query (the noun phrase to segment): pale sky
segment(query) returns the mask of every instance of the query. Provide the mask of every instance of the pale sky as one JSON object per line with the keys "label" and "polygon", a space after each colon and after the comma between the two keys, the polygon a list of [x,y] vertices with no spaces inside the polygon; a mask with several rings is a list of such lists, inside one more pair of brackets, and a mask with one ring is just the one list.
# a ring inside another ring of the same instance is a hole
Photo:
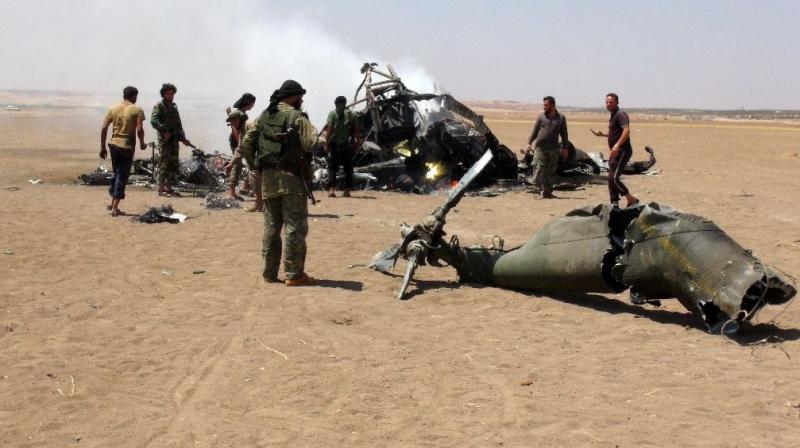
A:
{"label": "pale sky", "polygon": [[163,81],[175,82],[183,95],[234,98],[246,90],[264,98],[286,78],[296,78],[309,90],[308,98],[326,107],[335,94],[351,96],[359,78],[358,68],[364,61],[392,62],[415,89],[432,91],[433,80],[462,100],[512,100],[538,103],[543,95],[555,95],[560,105],[601,107],[606,92],[618,92],[625,107],[655,107],[800,109],[800,41],[797,30],[800,19],[800,1],[781,0],[633,1],[419,1],[256,1],[153,1],[124,2],[108,0],[36,1],[0,0],[0,89],[15,88],[115,93],[128,84],[155,92]]}

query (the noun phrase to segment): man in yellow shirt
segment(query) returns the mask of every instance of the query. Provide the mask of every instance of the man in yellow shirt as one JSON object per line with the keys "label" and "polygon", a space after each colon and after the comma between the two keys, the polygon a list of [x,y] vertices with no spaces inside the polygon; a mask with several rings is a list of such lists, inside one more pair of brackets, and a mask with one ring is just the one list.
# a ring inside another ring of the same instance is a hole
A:
{"label": "man in yellow shirt", "polygon": [[[119,209],[119,202],[125,198],[125,189],[133,162],[135,147],[135,142],[137,135],[140,142],[141,150],[145,149],[143,122],[145,117],[141,108],[135,105],[138,97],[138,89],[128,86],[123,89],[123,101],[110,107],[105,116],[101,130],[101,149],[99,155],[101,159],[106,159],[109,151],[111,155],[113,175],[109,193],[112,199],[110,206],[112,217],[126,214]],[[106,145],[107,133],[109,124],[113,124],[112,133],[107,152]]]}

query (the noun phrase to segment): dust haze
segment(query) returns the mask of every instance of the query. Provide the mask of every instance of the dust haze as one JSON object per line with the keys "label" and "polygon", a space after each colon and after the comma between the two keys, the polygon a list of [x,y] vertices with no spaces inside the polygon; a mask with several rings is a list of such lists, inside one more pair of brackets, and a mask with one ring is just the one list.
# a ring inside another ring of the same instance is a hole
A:
{"label": "dust haze", "polygon": [[[0,7],[5,24],[0,29],[0,59],[4,62],[0,77],[0,89],[72,91],[88,94],[82,106],[97,107],[99,122],[104,108],[121,98],[121,89],[128,84],[140,89],[139,103],[149,118],[152,107],[159,99],[158,90],[164,81],[178,86],[177,96],[188,138],[207,150],[227,150],[223,110],[247,90],[257,96],[256,112],[266,107],[269,95],[287,78],[297,79],[308,91],[304,106],[315,125],[320,126],[336,95],[351,97],[360,80],[359,68],[366,61],[392,62],[410,88],[427,91],[434,90],[434,79],[412,59],[384,61],[381,56],[346,47],[317,20],[296,15],[280,3],[239,0],[227,2],[193,1],[117,3],[98,1],[59,2],[53,1],[37,2],[29,8],[22,8],[9,2]],[[156,136],[149,128],[148,141]]]}

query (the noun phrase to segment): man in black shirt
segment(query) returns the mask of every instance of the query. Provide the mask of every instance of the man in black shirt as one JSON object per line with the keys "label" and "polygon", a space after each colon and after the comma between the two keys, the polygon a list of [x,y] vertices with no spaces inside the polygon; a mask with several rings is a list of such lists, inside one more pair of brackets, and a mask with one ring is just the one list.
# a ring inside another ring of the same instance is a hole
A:
{"label": "man in black shirt", "polygon": [[621,179],[622,172],[625,166],[631,158],[633,150],[630,140],[630,130],[628,114],[619,108],[619,99],[616,93],[608,93],[605,99],[606,108],[610,113],[608,133],[589,129],[595,136],[608,138],[608,146],[610,150],[609,161],[608,185],[611,203],[616,207],[621,196],[625,196],[628,208],[640,202],[631,194]]}

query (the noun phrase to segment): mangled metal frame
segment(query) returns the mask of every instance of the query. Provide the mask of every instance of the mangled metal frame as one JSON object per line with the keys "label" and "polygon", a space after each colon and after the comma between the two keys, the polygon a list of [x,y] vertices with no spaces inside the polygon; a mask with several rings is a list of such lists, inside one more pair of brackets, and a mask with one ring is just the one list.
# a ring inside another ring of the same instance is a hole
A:
{"label": "mangled metal frame", "polygon": [[711,333],[731,335],[767,305],[788,304],[796,295],[796,287],[791,279],[763,263],[748,250],[743,248],[711,221],[701,217],[683,213],[655,203],[624,209],[604,204],[574,210],[546,225],[522,246],[509,250],[498,247],[461,247],[456,236],[445,242],[443,230],[447,213],[454,205],[450,199],[417,226],[401,226],[402,242],[376,255],[370,265],[381,272],[389,272],[400,257],[410,260],[398,297],[403,299],[417,265],[426,263],[436,266],[450,265],[457,270],[460,281],[523,290],[589,293],[619,293],[629,289],[632,303],[639,305],[674,298],[704,322]]}
{"label": "mangled metal frame", "polygon": [[[493,182],[496,178],[517,179],[517,156],[499,142],[480,116],[448,94],[420,93],[408,88],[389,64],[383,71],[374,63],[365,63],[361,69],[363,77],[348,107],[356,112],[364,142],[354,155],[355,176],[370,182],[378,181],[400,190],[423,192],[433,189],[449,189],[487,149],[493,151],[494,159],[476,184]],[[316,183],[321,184],[328,177],[318,169],[319,175]]]}

